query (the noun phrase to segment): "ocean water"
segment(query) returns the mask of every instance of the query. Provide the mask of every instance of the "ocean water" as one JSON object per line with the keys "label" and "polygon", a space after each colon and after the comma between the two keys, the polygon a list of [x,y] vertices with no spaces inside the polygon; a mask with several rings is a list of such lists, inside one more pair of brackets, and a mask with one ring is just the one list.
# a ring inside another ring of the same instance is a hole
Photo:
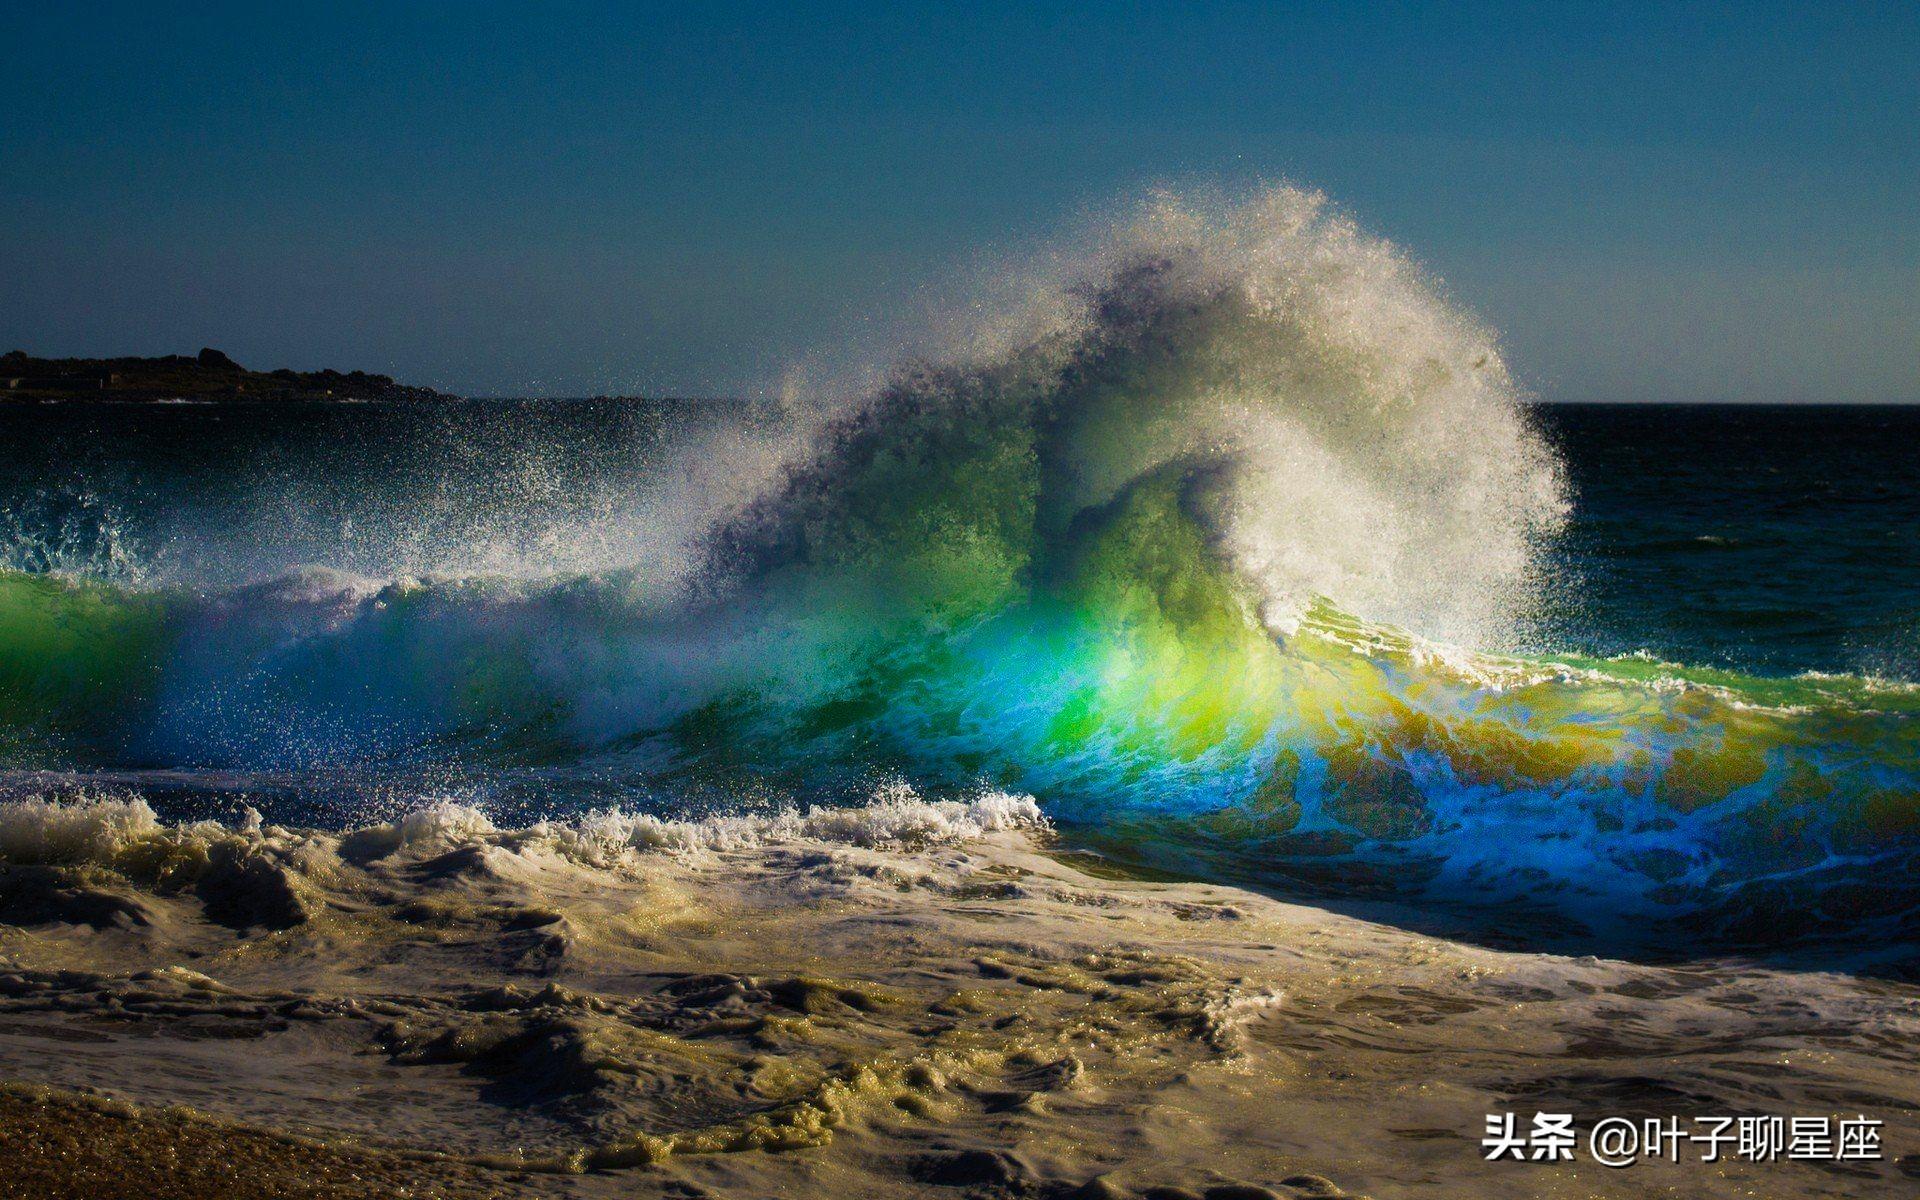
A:
{"label": "ocean water", "polygon": [[1286,191],[1227,211],[1167,202],[1042,270],[1023,293],[853,384],[766,403],[593,400],[272,407],[71,403],[0,411],[0,779],[11,793],[136,791],[168,816],[230,815],[246,804],[277,821],[336,828],[450,797],[506,823],[599,810],[742,812],[850,802],[895,779],[934,795],[1029,793],[1067,837],[1120,860],[1323,898],[1527,913],[1533,928],[1620,938],[1652,929],[1727,946],[1908,945],[1920,926],[1920,414],[1897,408],[1529,405],[1488,330],[1444,300],[1412,263],[1303,194]]}
{"label": "ocean water", "polygon": [[1909,681],[1920,678],[1920,461],[1920,411],[1904,406],[1767,405],[1544,405],[1541,426],[1558,447],[1572,482],[1576,506],[1553,563],[1570,581],[1551,620],[1552,640],[1603,655],[1644,651],[1665,660],[1779,677],[1826,671]]}

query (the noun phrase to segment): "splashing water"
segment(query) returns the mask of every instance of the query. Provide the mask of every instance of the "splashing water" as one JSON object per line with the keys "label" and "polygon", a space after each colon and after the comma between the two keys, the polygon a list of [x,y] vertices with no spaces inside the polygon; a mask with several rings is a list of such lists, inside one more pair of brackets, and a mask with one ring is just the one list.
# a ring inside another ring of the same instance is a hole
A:
{"label": "splashing water", "polygon": [[[1121,852],[1335,893],[1522,896],[1596,923],[1654,915],[1704,921],[1756,941],[1835,928],[1912,927],[1920,890],[1907,882],[1920,840],[1920,756],[1913,689],[1849,676],[1771,680],[1623,660],[1516,654],[1525,621],[1556,584],[1546,553],[1569,510],[1562,468],[1529,419],[1490,334],[1451,306],[1407,259],[1308,193],[1283,188],[1236,205],[1163,196],[1007,288],[1019,302],[969,311],[865,393],[816,402],[745,456],[707,440],[699,478],[738,485],[603,509],[586,525],[626,534],[518,538],[511,571],[486,554],[408,551],[451,572],[370,573],[368,557],[285,563],[239,586],[176,573],[158,585],[26,567],[0,575],[0,752],[15,765],[314,771],[346,765],[458,762],[492,770],[590,767],[660,788],[827,793],[894,773],[934,788],[992,785],[1036,793],[1054,818]],[[437,541],[483,541],[472,524],[450,523]]]}

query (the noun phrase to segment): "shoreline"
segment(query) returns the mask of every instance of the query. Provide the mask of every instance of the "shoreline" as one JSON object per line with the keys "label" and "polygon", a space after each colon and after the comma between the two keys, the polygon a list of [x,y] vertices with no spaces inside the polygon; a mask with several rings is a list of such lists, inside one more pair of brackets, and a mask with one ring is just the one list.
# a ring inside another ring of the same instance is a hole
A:
{"label": "shoreline", "polygon": [[[258,826],[162,826],[126,807],[0,811],[0,888],[19,927],[0,927],[0,1078],[142,1106],[186,1105],[212,1121],[323,1139],[299,1151],[258,1149],[264,1180],[320,1154],[327,1172],[449,1154],[422,1178],[555,1195],[1194,1196],[1536,1197],[1904,1194],[1918,1172],[1920,988],[1725,962],[1660,966],[1476,948],[1215,884],[1103,878],[1064,862],[1021,797],[935,804],[904,795],[809,823],[732,820],[495,828],[475,811],[444,804],[395,823],[336,834]],[[1485,1113],[1565,1108],[1588,1121],[1610,1113],[1823,1112],[1840,1107],[1886,1120],[1885,1160],[1842,1164],[1485,1163],[1478,1142]],[[40,1110],[49,1136],[77,1120],[67,1098]],[[165,1126],[185,1149],[202,1127]]]}

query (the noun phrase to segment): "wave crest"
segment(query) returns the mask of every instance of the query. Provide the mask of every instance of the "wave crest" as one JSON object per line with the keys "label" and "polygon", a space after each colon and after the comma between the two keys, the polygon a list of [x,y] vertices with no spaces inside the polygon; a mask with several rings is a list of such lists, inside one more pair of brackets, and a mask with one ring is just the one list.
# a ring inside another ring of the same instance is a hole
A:
{"label": "wave crest", "polygon": [[1555,457],[1527,420],[1519,391],[1488,330],[1446,300],[1424,272],[1387,241],[1366,235],[1317,193],[1283,186],[1238,203],[1165,193],[1007,288],[1020,298],[1010,305],[973,307],[939,325],[933,348],[887,371],[884,384],[844,409],[819,438],[815,454],[719,541],[731,563],[846,562],[867,555],[903,555],[922,568],[943,547],[957,567],[927,577],[964,585],[981,573],[1042,576],[1076,534],[1139,488],[1172,479],[1185,506],[1258,591],[1272,623],[1283,627],[1305,603],[1322,596],[1353,612],[1451,640],[1500,641],[1536,586],[1535,554],[1567,516],[1566,484]]}

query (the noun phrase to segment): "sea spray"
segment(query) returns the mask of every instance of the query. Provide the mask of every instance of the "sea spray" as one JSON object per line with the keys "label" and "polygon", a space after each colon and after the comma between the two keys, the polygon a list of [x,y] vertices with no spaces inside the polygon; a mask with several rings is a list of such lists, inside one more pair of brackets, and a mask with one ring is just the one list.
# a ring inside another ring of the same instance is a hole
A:
{"label": "sea spray", "polygon": [[329,773],[453,766],[476,773],[548,772],[556,806],[587,809],[610,787],[649,797],[770,795],[809,802],[863,798],[878,775],[938,790],[986,786],[1034,794],[1051,816],[1120,852],[1324,893],[1529,898],[1597,922],[1718,912],[1723,928],[1764,939],[1771,913],[1798,914],[1789,933],[1910,923],[1919,900],[1902,882],[1920,841],[1920,749],[1912,691],[1860,679],[1784,681],[1511,651],[1530,609],[1553,596],[1552,543],[1567,511],[1564,471],[1529,419],[1490,333],[1446,301],[1414,264],[1309,193],[1282,188],[1234,205],[1161,195],[1023,281],[1010,308],[965,311],[864,391],[817,402],[790,429],[695,439],[687,504],[671,486],[603,518],[658,526],[541,560],[541,537],[506,537],[515,553],[394,552],[430,571],[368,571],[378,552],[276,567],[237,585],[222,572],[139,582],[54,571],[0,574],[0,749],[11,766],[276,772],[325,788]]}

